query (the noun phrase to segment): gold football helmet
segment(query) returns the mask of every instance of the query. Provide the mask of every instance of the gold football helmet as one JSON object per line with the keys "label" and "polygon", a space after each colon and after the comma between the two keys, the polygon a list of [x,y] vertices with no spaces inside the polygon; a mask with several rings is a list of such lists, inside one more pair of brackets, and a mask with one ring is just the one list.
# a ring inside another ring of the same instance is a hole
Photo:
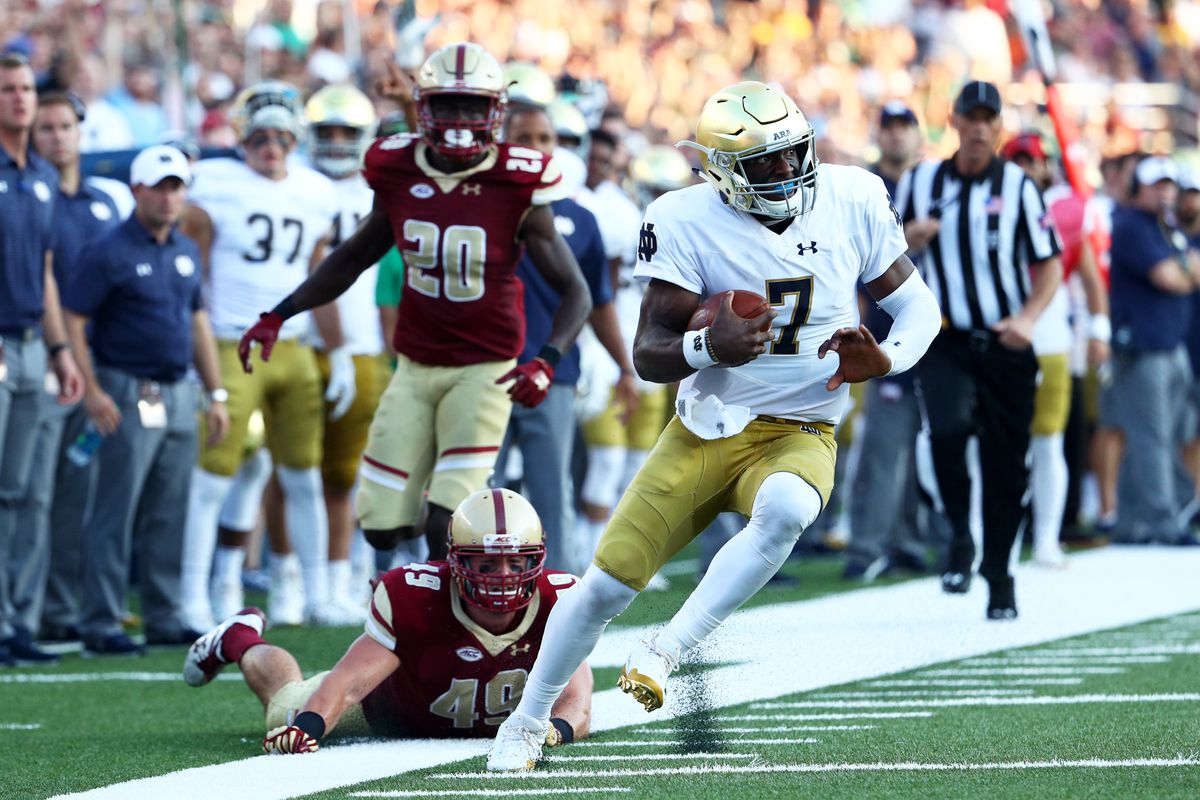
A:
{"label": "gold football helmet", "polygon": [[[524,608],[532,601],[537,581],[544,569],[545,555],[544,534],[540,519],[530,503],[520,495],[507,489],[485,489],[473,493],[460,503],[452,515],[449,527],[448,561],[463,601],[492,612],[509,612]],[[525,557],[525,566],[518,572],[481,571],[477,559],[482,556],[513,556]]]}
{"label": "gold football helmet", "polygon": [[305,128],[304,108],[300,93],[294,86],[283,81],[271,80],[258,83],[247,88],[238,95],[230,109],[229,118],[231,126],[237,135],[239,142],[243,142],[255,131],[261,129],[283,130],[289,132],[299,141],[303,136]]}
{"label": "gold football helmet", "polygon": [[[503,72],[498,62],[481,46],[471,43],[457,43],[440,48],[426,60],[418,72],[415,96],[421,133],[428,145],[445,158],[452,161],[468,160],[484,152],[497,140],[503,122],[506,98]],[[440,102],[438,98],[465,98],[478,98],[480,109],[467,112],[461,103]]]}
{"label": "gold football helmet", "polygon": [[552,78],[536,65],[528,62],[508,62],[503,69],[506,93],[509,102],[518,102],[543,108],[555,100],[557,92]]}
{"label": "gold football helmet", "polygon": [[[697,141],[681,141],[676,145],[692,147],[701,153],[701,176],[715,188],[728,205],[753,214],[782,220],[808,213],[814,207],[818,161],[815,150],[815,134],[811,125],[797,106],[787,95],[760,82],[746,81],[722,88],[705,103],[697,124]],[[791,148],[795,149],[799,165],[798,175],[788,180],[751,184],[744,165],[752,159]]]}
{"label": "gold football helmet", "polygon": [[[351,85],[330,85],[321,89],[311,97],[305,107],[311,134],[308,141],[310,158],[317,169],[330,177],[339,178],[360,170],[365,153],[371,142],[376,119],[374,107],[365,94]],[[352,133],[349,137],[340,136],[334,129],[346,129]]]}
{"label": "gold football helmet", "polygon": [[659,196],[669,191],[683,188],[693,183],[694,173],[685,156],[675,147],[667,145],[653,145],[643,150],[630,164],[630,174],[643,205],[647,205]]}

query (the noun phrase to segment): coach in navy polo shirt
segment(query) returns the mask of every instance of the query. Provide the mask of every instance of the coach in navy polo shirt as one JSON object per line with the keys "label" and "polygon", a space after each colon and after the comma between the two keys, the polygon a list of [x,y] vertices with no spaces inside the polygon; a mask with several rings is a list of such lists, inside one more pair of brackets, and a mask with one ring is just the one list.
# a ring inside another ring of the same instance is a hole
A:
{"label": "coach in navy polo shirt", "polygon": [[66,343],[52,265],[53,225],[53,195],[59,179],[51,166],[29,151],[30,131],[37,106],[32,69],[22,55],[0,55],[0,667],[18,660],[41,660],[44,655],[16,633],[9,618],[12,541],[18,514],[17,506],[28,490],[36,431],[48,359],[58,380],[60,402],[77,402],[83,390],[79,372]]}
{"label": "coach in navy polo shirt", "polygon": [[[183,379],[193,362],[209,394],[208,429],[212,440],[222,439],[229,424],[212,331],[202,304],[199,248],[175,228],[184,208],[190,170],[185,156],[174,147],[159,145],[140,152],[130,167],[136,207],[130,218],[89,245],[65,296],[68,326],[86,382],[85,404],[93,425],[105,437],[97,453],[100,482],[87,542],[87,564],[80,627],[86,653],[127,654],[140,650],[121,630],[132,544],[137,543],[140,588],[147,643],[182,644],[200,633],[182,629],[178,616],[182,537],[179,511],[186,508],[192,468],[197,457],[196,394],[194,385]],[[93,322],[92,345],[95,368],[86,353],[85,324]]]}
{"label": "coach in navy polo shirt", "polygon": [[1126,543],[1197,544],[1179,516],[1194,493],[1178,456],[1186,433],[1184,418],[1191,376],[1185,345],[1191,310],[1191,299],[1200,279],[1200,255],[1187,247],[1186,237],[1168,221],[1179,191],[1175,163],[1164,157],[1150,157],[1139,162],[1134,171],[1134,189],[1128,206],[1118,207],[1113,216],[1111,255],[1111,299],[1113,371],[1110,400],[1115,424],[1124,430],[1127,444],[1120,475],[1118,514],[1113,540]]}

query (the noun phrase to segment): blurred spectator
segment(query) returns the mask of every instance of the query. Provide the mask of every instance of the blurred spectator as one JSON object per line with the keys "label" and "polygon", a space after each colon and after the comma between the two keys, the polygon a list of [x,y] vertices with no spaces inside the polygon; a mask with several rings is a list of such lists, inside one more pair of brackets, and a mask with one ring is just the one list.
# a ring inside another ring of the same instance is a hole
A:
{"label": "blurred spectator", "polygon": [[123,85],[111,92],[108,99],[117,110],[124,115],[133,136],[135,147],[144,147],[157,143],[170,126],[159,99],[160,88],[157,69],[146,63],[137,63],[126,66]]}
{"label": "blurred spectator", "polygon": [[76,58],[70,58],[65,62],[63,71],[64,87],[79,97],[88,109],[87,116],[81,124],[81,152],[131,149],[135,142],[133,131],[126,116],[104,96],[108,80],[105,66],[102,60],[94,54],[85,53]]}
{"label": "blurred spectator", "polygon": [[1113,539],[1123,543],[1200,544],[1179,517],[1192,494],[1191,482],[1180,464],[1178,450],[1184,443],[1186,402],[1192,375],[1184,344],[1200,267],[1200,254],[1188,249],[1186,236],[1173,225],[1173,213],[1178,191],[1175,163],[1164,157],[1148,157],[1136,165],[1130,202],[1114,212],[1111,254],[1112,308],[1114,363],[1111,403],[1126,439],[1125,457],[1120,469],[1118,515]]}

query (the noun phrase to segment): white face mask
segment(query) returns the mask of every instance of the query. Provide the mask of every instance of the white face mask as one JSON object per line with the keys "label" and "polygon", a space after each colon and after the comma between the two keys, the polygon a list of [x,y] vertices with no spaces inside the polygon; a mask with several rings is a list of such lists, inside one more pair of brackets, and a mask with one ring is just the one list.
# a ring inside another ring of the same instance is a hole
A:
{"label": "white face mask", "polygon": [[676,410],[683,424],[695,435],[706,440],[711,440],[730,437],[738,434],[746,427],[753,417],[748,407],[737,405],[726,405],[714,394],[710,394],[699,400],[699,392],[694,388],[679,394],[676,403]]}

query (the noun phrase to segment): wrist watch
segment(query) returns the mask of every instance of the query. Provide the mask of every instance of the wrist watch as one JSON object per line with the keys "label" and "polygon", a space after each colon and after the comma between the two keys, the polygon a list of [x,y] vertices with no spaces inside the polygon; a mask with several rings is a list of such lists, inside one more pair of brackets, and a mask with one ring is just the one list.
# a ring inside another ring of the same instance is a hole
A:
{"label": "wrist watch", "polygon": [[227,403],[229,396],[228,391],[224,388],[218,388],[208,392],[208,398],[210,402]]}

